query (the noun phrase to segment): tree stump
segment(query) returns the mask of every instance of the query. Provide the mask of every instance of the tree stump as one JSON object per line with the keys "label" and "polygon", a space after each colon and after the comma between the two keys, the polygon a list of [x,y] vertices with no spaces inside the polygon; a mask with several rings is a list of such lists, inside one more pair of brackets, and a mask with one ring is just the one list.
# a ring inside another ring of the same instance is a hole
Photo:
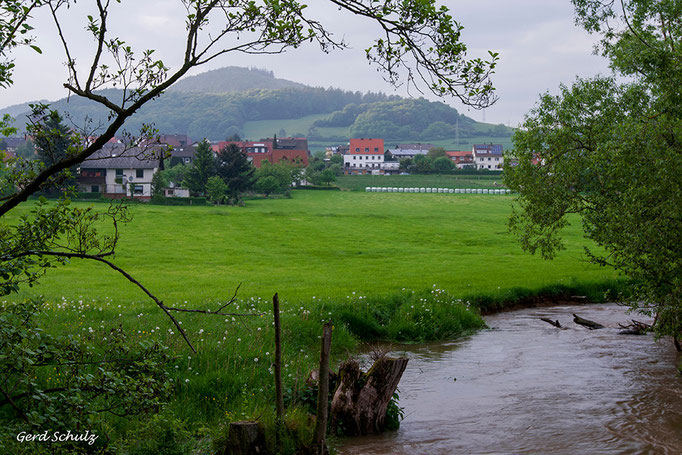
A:
{"label": "tree stump", "polygon": [[233,422],[229,424],[227,444],[225,448],[217,453],[219,455],[250,455],[267,454],[266,447],[265,435],[263,430],[258,422],[248,421],[242,421],[238,422]]}
{"label": "tree stump", "polygon": [[339,372],[339,385],[332,400],[331,409],[331,422],[333,428],[341,427],[345,435],[354,436],[381,432],[385,427],[385,418],[388,405],[396,389],[408,362],[408,358],[395,358],[382,357],[375,361],[374,365],[365,374],[361,371],[358,362],[351,360],[341,365]]}

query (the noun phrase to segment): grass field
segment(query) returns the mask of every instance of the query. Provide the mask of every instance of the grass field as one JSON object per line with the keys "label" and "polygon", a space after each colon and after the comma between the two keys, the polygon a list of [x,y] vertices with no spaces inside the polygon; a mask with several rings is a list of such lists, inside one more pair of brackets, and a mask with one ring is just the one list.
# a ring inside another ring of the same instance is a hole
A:
{"label": "grass field", "polygon": [[[239,299],[226,311],[253,314],[247,317],[221,317],[181,313],[177,315],[198,352],[191,352],[165,315],[139,290],[104,265],[80,261],[49,271],[37,287],[10,297],[14,300],[42,294],[48,303],[40,321],[48,332],[101,341],[104,351],[109,328],[122,326],[132,341],[158,341],[170,347],[171,359],[167,366],[172,383],[172,397],[162,412],[163,422],[175,422],[170,433],[146,416],[122,419],[101,414],[92,426],[120,447],[144,441],[151,449],[144,453],[161,453],[170,435],[190,434],[193,447],[224,437],[224,423],[253,417],[272,423],[274,387],[272,377],[273,341],[271,296],[278,291],[282,302],[283,373],[288,425],[308,434],[311,429],[305,379],[319,357],[319,337],[322,321],[334,321],[333,364],[357,351],[359,341],[388,340],[411,342],[459,337],[484,326],[475,309],[477,302],[500,302],[558,287],[579,293],[602,292],[594,284],[613,283],[614,271],[586,264],[577,222],[566,230],[566,249],[551,263],[524,253],[506,231],[505,222],[512,200],[510,196],[372,193],[341,191],[294,191],[291,199],[248,200],[245,207],[131,205],[134,220],[124,227],[115,261],[170,306],[207,309],[227,301],[240,282]],[[61,384],[45,374],[35,379],[52,387]],[[30,211],[32,203],[24,203],[14,216]]]}
{"label": "grass field", "polygon": [[502,186],[495,186],[495,184],[502,185],[502,175],[447,175],[431,174],[425,175],[413,174],[411,175],[344,175],[338,176],[335,185],[353,191],[365,191],[365,187],[400,187],[407,188],[415,187],[419,188],[423,187],[436,188],[502,188]]}
{"label": "grass field", "polygon": [[[588,265],[585,260],[577,223],[566,231],[567,248],[553,261],[547,262],[523,252],[507,232],[505,222],[513,198],[506,196],[431,194],[395,194],[299,191],[290,199],[248,201],[246,207],[169,207],[138,204],[132,207],[134,220],[122,229],[122,237],[115,261],[169,302],[190,302],[197,305],[227,296],[241,282],[240,296],[268,297],[278,290],[285,299],[307,299],[313,296],[344,298],[350,293],[381,294],[398,291],[403,288],[422,289],[435,285],[454,294],[491,292],[501,288],[521,286],[531,288],[574,280],[600,280],[615,276],[611,270]],[[142,294],[104,266],[75,260],[70,265],[50,271],[34,290],[53,300],[82,297],[147,302]]]}
{"label": "grass field", "polygon": [[251,140],[258,140],[264,138],[273,137],[273,134],[279,134],[280,129],[284,129],[288,136],[301,135],[306,136],[309,129],[316,120],[328,118],[330,114],[316,114],[294,119],[282,119],[253,121],[249,121],[244,124],[244,137]]}

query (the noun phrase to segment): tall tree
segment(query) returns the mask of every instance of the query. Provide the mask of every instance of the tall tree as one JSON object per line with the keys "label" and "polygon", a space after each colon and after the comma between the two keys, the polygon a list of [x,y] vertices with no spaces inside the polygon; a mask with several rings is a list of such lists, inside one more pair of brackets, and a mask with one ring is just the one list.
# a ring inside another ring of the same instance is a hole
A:
{"label": "tall tree", "polygon": [[[509,224],[525,249],[551,259],[562,247],[560,232],[568,223],[569,214],[580,214],[585,235],[601,248],[587,248],[588,257],[597,264],[611,266],[631,277],[636,291],[631,303],[634,308],[655,315],[657,333],[675,337],[676,343],[682,332],[682,181],[682,56],[682,3],[678,0],[624,0],[617,5],[613,1],[573,0],[579,21],[588,31],[602,34],[601,49],[617,75],[629,76],[630,83],[619,83],[616,77],[580,79],[570,87],[562,86],[559,95],[544,94],[514,137],[515,148],[511,157],[518,165],[505,168],[505,182],[520,195]],[[611,28],[618,22],[623,28]]]}
{"label": "tall tree", "polygon": [[238,198],[240,194],[252,188],[255,182],[255,168],[249,160],[246,154],[235,144],[230,144],[219,151],[216,160],[216,173],[226,184],[228,188],[227,191],[230,198]]}
{"label": "tall tree", "polygon": [[192,164],[184,179],[184,183],[192,193],[203,196],[206,192],[206,186],[208,179],[216,175],[216,160],[209,142],[205,139],[198,144]]}
{"label": "tall tree", "polygon": [[[55,111],[47,110],[45,111],[37,111],[28,128],[28,132],[32,135],[37,156],[43,167],[48,168],[69,156],[75,149],[75,138],[69,127],[65,124],[61,115]],[[78,165],[74,165],[62,172],[48,184],[43,185],[43,191],[50,193],[58,193],[57,185],[66,186],[75,185]]]}

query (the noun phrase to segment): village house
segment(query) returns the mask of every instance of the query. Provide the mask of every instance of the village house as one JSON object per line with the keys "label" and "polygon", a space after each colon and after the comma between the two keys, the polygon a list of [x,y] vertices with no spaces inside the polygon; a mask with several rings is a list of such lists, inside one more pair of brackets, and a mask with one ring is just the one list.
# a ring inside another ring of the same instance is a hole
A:
{"label": "village house", "polygon": [[397,159],[400,160],[408,158],[412,159],[418,155],[426,155],[431,149],[435,147],[433,144],[424,144],[419,143],[415,144],[397,144],[394,149],[387,150]]}
{"label": "village house", "polygon": [[475,167],[474,163],[473,152],[469,151],[446,151],[446,156],[452,160],[458,170],[459,169],[473,168]]}
{"label": "village house", "polygon": [[282,138],[269,138],[258,141],[224,141],[212,146],[214,153],[218,152],[229,145],[233,144],[237,146],[245,153],[256,168],[260,168],[265,160],[271,163],[278,163],[282,161],[293,163],[299,163],[303,166],[307,166],[309,162],[309,156],[308,143],[306,138],[297,138],[286,137]]}
{"label": "village house", "polygon": [[499,170],[503,168],[504,162],[502,145],[498,144],[478,144],[473,146],[473,151],[472,153],[474,162],[476,169],[480,170],[484,169],[489,170]]}
{"label": "village house", "polygon": [[141,200],[151,200],[151,184],[152,178],[159,166],[159,159],[154,155],[154,149],[127,148],[120,144],[106,144],[103,148],[87,159],[80,165],[78,180],[80,193],[101,193],[104,197],[116,199],[130,197]]}
{"label": "village house", "polygon": [[10,158],[16,157],[16,153],[17,149],[24,145],[27,141],[26,137],[0,137],[0,151],[6,152],[6,156]]}
{"label": "village house", "polygon": [[384,143],[383,139],[371,138],[351,138],[350,142],[348,154],[344,155],[344,161],[343,168],[345,174],[380,174],[384,173],[382,167],[384,160]]}

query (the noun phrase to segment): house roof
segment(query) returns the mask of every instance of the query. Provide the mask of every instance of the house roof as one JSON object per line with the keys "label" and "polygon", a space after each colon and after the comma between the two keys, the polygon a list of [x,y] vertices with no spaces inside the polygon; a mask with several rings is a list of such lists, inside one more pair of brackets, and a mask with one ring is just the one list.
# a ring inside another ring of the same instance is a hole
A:
{"label": "house roof", "polygon": [[493,155],[502,156],[503,149],[501,144],[474,144],[473,147],[473,153],[479,155]]}
{"label": "house roof", "polygon": [[417,143],[415,144],[400,144],[396,145],[396,149],[413,150],[424,150],[428,152],[431,149],[435,147],[433,144],[425,144]]}
{"label": "house roof", "polygon": [[100,169],[104,168],[111,169],[151,169],[158,168],[159,164],[159,159],[154,156],[154,149],[144,149],[136,147],[126,149],[122,144],[106,144],[105,146],[80,164],[81,169]]}
{"label": "house roof", "polygon": [[192,145],[186,145],[188,146],[174,147],[171,151],[171,157],[179,157],[183,158],[186,157],[193,158],[196,152],[196,146]]}
{"label": "house roof", "polygon": [[[277,149],[288,149],[303,150],[308,151],[308,142],[306,138],[296,138],[286,137],[282,138],[278,137],[277,140]],[[274,142],[274,138],[269,138],[262,141]]]}
{"label": "house roof", "polygon": [[472,152],[468,151],[445,151],[446,155],[450,157],[471,157],[473,156]]}
{"label": "house roof", "polygon": [[[384,154],[384,143],[383,139],[377,138],[350,138],[350,145],[349,154]],[[356,152],[356,148],[360,150]],[[378,149],[375,153],[374,149]],[[366,148],[369,151],[365,151]]]}
{"label": "house roof", "polygon": [[175,134],[173,135],[163,135],[159,136],[159,142],[176,147],[180,147],[190,145],[192,144],[191,140],[188,135],[180,134]]}
{"label": "house roof", "polygon": [[392,154],[397,157],[401,157],[421,155],[425,155],[428,153],[428,149],[406,149],[397,148],[388,151]]}

